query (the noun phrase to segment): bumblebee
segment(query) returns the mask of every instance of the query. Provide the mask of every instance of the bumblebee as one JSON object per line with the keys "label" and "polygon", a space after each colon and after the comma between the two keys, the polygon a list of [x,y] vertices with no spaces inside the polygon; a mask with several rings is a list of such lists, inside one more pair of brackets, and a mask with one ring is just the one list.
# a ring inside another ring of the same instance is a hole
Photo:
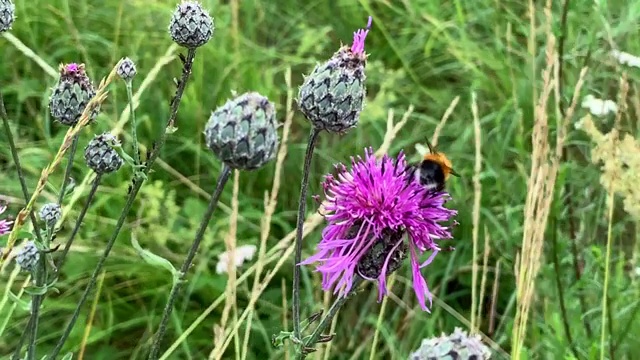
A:
{"label": "bumblebee", "polygon": [[414,165],[414,175],[416,180],[426,188],[429,190],[438,191],[444,190],[445,184],[451,175],[458,177],[461,176],[453,170],[451,162],[445,154],[436,150],[427,139],[428,153],[424,154],[422,161]]}

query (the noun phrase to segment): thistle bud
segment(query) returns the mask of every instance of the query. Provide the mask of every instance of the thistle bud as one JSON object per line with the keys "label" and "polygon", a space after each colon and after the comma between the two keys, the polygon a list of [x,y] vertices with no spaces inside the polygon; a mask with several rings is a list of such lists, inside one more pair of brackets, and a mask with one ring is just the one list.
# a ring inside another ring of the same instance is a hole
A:
{"label": "thistle bud", "polygon": [[130,82],[136,74],[137,72],[135,64],[130,58],[126,57],[122,60],[116,71],[118,76],[127,82]]}
{"label": "thistle bud", "polygon": [[204,132],[206,144],[219,159],[233,169],[251,170],[256,169],[273,159],[278,145],[278,138],[276,127],[275,107],[267,98],[255,92],[248,92],[228,101],[223,105],[212,112]]}
{"label": "thistle bud", "polygon": [[40,209],[39,214],[40,219],[44,221],[49,228],[53,227],[57,222],[60,218],[62,214],[61,210],[61,206],[57,203],[47,203]]}
{"label": "thistle bud", "polygon": [[86,147],[84,157],[88,167],[98,174],[107,174],[118,170],[123,165],[124,161],[115,149],[113,149],[113,146],[120,146],[115,136],[108,132],[106,132],[100,135],[96,135],[89,143]]}
{"label": "thistle bud", "polygon": [[[73,63],[59,66],[60,76],[58,82],[54,88],[51,96],[49,102],[50,111],[52,116],[61,123],[68,126],[74,126],[79,120],[83,112],[90,101],[94,97],[96,93],[92,83],[86,74],[84,64],[78,64]],[[94,121],[99,111],[99,106],[96,106],[90,115],[90,121]]]}
{"label": "thistle bud", "polygon": [[366,94],[365,83],[365,68],[367,56],[364,52],[364,42],[370,28],[372,19],[370,18],[366,29],[355,32],[352,46],[345,46],[341,48],[326,62],[316,66],[312,72],[307,76],[299,90],[297,102],[300,110],[316,129],[339,133],[344,133],[357,125]]}
{"label": "thistle bud", "polygon": [[178,5],[174,12],[170,21],[169,32],[173,41],[182,46],[191,49],[199,47],[207,43],[211,38],[213,33],[214,27],[213,21],[211,17],[201,6],[198,2],[192,1],[188,1]]}
{"label": "thistle bud", "polygon": [[20,249],[15,258],[16,262],[20,268],[24,271],[32,271],[37,264],[40,258],[40,254],[38,250],[34,241],[27,241],[24,246]]}
{"label": "thistle bud", "polygon": [[459,328],[455,328],[454,333],[448,336],[444,334],[440,337],[427,339],[424,339],[419,349],[410,355],[409,360],[442,360],[446,359],[475,360],[485,360],[490,358],[491,353],[488,347],[482,343],[479,335],[469,337],[466,332]]}
{"label": "thistle bud", "polygon": [[10,30],[15,19],[15,6],[11,0],[0,0],[0,33]]}

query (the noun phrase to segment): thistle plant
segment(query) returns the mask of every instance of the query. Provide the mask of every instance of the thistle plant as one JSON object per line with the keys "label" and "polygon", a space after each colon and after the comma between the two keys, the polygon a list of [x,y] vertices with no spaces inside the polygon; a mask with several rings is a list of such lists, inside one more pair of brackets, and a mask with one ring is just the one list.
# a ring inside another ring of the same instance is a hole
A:
{"label": "thistle plant", "polygon": [[442,336],[423,340],[419,348],[409,356],[408,360],[447,360],[451,359],[468,360],[486,360],[490,358],[491,352],[487,346],[483,344],[479,335],[470,336],[460,328],[455,328],[454,332],[450,335],[442,334]]}
{"label": "thistle plant", "polygon": [[[450,197],[447,193],[428,190],[415,179],[413,166],[408,165],[402,152],[394,159],[387,155],[378,160],[371,149],[365,149],[365,157],[352,158],[350,170],[343,164],[336,164],[337,175],[327,174],[323,185],[325,197],[324,206],[326,225],[315,254],[299,264],[304,265],[319,262],[315,270],[322,274],[322,286],[325,291],[332,290],[338,297],[312,334],[302,339],[302,351],[296,355],[298,359],[303,359],[316,343],[329,340],[331,335],[321,335],[339,309],[363,281],[374,281],[378,283],[378,301],[387,293],[386,278],[401,266],[406,258],[410,258],[415,296],[422,309],[428,312],[427,299],[431,307],[431,295],[420,270],[432,262],[437,253],[442,251],[436,241],[452,238],[450,224],[454,221],[457,211],[443,207]],[[430,252],[428,259],[420,265],[419,255]]]}
{"label": "thistle plant", "polygon": [[364,43],[373,19],[369,17],[366,29],[355,32],[352,45],[342,47],[327,61],[316,66],[310,75],[306,76],[304,81],[299,90],[297,102],[300,111],[310,122],[312,126],[307,144],[302,173],[301,188],[298,203],[294,257],[293,296],[292,302],[293,316],[293,330],[292,339],[296,345],[297,352],[302,353],[300,307],[300,263],[302,259],[302,241],[304,221],[306,210],[307,192],[311,163],[319,133],[324,130],[333,133],[343,134],[357,126],[360,113],[363,107],[366,92],[365,85],[365,68],[367,56],[364,51]]}
{"label": "thistle plant", "polygon": [[10,30],[15,20],[15,6],[11,0],[0,0],[0,33]]}
{"label": "thistle plant", "polygon": [[[11,227],[13,223],[13,221],[5,219],[1,219],[0,222],[0,236],[7,234],[11,231]],[[7,207],[5,203],[0,203],[0,215],[4,213],[6,211]],[[0,255],[1,257],[1,252]]]}
{"label": "thistle plant", "polygon": [[188,271],[191,266],[210,220],[217,206],[219,198],[233,169],[249,171],[259,169],[274,158],[278,145],[277,127],[275,106],[267,97],[255,92],[248,92],[227,101],[225,104],[213,111],[206,125],[204,133],[206,145],[223,164],[221,172],[207,209],[201,221],[199,229],[183,264],[175,279],[165,307],[158,331],[155,336],[149,357],[150,360],[157,359],[159,350],[175,300]]}
{"label": "thistle plant", "polygon": [[[100,110],[100,105],[106,98],[106,87],[116,76],[120,76],[126,84],[130,105],[132,101],[131,81],[138,70],[129,58],[123,58],[96,90],[87,75],[83,64],[72,63],[60,65],[60,75],[49,100],[49,112],[58,123],[70,127],[59,150],[51,164],[46,168],[33,195],[28,192],[3,101],[0,93],[0,112],[27,205],[18,215],[17,220],[10,232],[8,246],[10,251],[26,216],[32,217],[34,238],[23,245],[16,258],[17,265],[32,273],[36,290],[33,296],[31,316],[24,334],[14,353],[14,358],[21,357],[23,339],[28,341],[27,359],[35,359],[38,317],[40,304],[60,270],[97,189],[101,178],[106,174],[119,170],[130,157],[123,150],[115,137],[108,132],[95,136],[86,146],[84,156],[86,164],[96,175],[89,196],[57,263],[44,261],[55,249],[49,248],[56,231],[56,223],[60,220],[62,201],[73,189],[70,175],[80,129],[93,123]],[[53,351],[46,358],[51,360],[58,357],[96,283],[97,278],[116,240],[137,195],[166,141],[167,136],[176,130],[174,126],[179,104],[190,76],[197,48],[204,45],[211,37],[213,30],[213,21],[198,3],[186,2],[178,5],[170,21],[170,35],[177,43],[187,47],[187,55],[180,58],[183,63],[182,76],[178,82],[175,95],[172,99],[166,128],[155,142],[144,163],[140,160],[137,141],[135,117],[133,121],[134,147],[133,163],[135,171],[125,205],[110,239],[106,242],[104,250],[78,303]],[[69,155],[67,166],[60,189],[58,202],[45,204],[38,213],[47,232],[42,232],[32,209],[35,200],[42,191],[49,177],[60,163],[65,154]],[[14,18],[14,7],[11,2],[2,0],[0,4],[0,23],[2,31],[9,30]],[[3,232],[7,231],[12,222],[3,222]],[[257,129],[258,135],[263,135],[264,131]],[[266,151],[262,154],[267,157],[272,154]],[[133,105],[130,109],[133,116]]]}

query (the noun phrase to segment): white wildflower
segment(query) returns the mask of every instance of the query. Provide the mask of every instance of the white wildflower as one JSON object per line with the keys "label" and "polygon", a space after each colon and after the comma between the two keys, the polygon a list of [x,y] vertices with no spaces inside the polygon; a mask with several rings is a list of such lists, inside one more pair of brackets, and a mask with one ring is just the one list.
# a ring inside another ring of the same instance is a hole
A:
{"label": "white wildflower", "polygon": [[[236,267],[242,266],[244,262],[252,260],[254,256],[257,249],[255,245],[243,245],[236,248],[234,254],[234,262]],[[217,256],[219,259],[216,265],[216,273],[219,274],[226,273],[227,271],[229,260],[230,255],[229,251],[226,251]]]}
{"label": "white wildflower", "polygon": [[582,108],[588,108],[590,113],[596,116],[604,116],[611,113],[615,114],[618,110],[618,106],[614,101],[610,100],[604,100],[597,98],[592,95],[587,95],[581,104]]}
{"label": "white wildflower", "polygon": [[636,67],[640,68],[640,57],[638,57],[629,53],[624,52],[617,50],[612,50],[611,55],[619,64],[623,65],[627,65],[632,67]]}

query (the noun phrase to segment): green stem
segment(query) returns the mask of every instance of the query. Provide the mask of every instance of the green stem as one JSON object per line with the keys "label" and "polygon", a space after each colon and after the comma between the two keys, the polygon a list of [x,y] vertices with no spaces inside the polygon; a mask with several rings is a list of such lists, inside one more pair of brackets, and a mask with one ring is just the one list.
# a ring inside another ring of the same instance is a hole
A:
{"label": "green stem", "polygon": [[191,266],[208,225],[216,208],[221,194],[230,176],[232,169],[225,164],[220,175],[216,186],[211,198],[207,209],[201,221],[200,226],[190,249],[180,270],[178,279],[174,279],[173,285],[169,295],[167,303],[164,309],[159,328],[152,345],[148,359],[153,360],[157,359],[161,342],[166,332],[170,314],[172,313],[173,307],[183,283],[187,273]]}
{"label": "green stem", "polygon": [[[8,141],[11,154],[16,167],[16,169],[23,194],[26,203],[30,202],[30,195],[27,187],[23,170],[19,158],[17,149],[9,123],[8,115],[7,114],[4,103],[2,94],[0,91],[0,116],[2,119],[5,131]],[[30,211],[29,215],[34,229],[35,236],[40,243],[44,243],[41,236],[39,226],[37,220],[33,211]]]}
{"label": "green stem", "polygon": [[[330,324],[340,309],[352,295],[356,293],[357,288],[362,284],[364,279],[360,276],[356,276],[355,275],[350,293],[335,300],[333,304],[309,337],[303,343],[304,349],[313,346],[317,342],[321,335]],[[307,356],[301,351],[296,354],[296,360],[304,360]]]}
{"label": "green stem", "polygon": [[[129,211],[141,187],[144,183],[144,177],[138,181],[134,181],[131,187],[127,201],[118,220],[112,236],[106,245],[103,253],[99,260],[94,270],[87,286],[75,308],[71,318],[57,344],[47,360],[55,360],[62,348],[66,340],[69,336],[79,316],[79,314],[84,304],[88,299],[89,295],[96,283],[97,279],[112,248],[123,226]],[[189,49],[184,64],[181,79],[172,102],[171,101],[170,115],[167,123],[167,127],[171,126],[175,121],[181,99],[190,76],[192,67],[196,52],[196,49]],[[148,175],[153,164],[159,156],[168,135],[169,131],[163,131],[161,134],[156,146],[149,156],[143,171],[144,175]]]}
{"label": "green stem", "polygon": [[77,234],[90,205],[94,197],[98,187],[101,180],[101,174],[97,174],[93,181],[90,191],[84,206],[82,209],[76,222],[73,230],[67,241],[58,261],[57,268],[57,272],[56,277],[60,272],[65,261],[71,246]]}
{"label": "green stem", "polygon": [[[293,336],[296,342],[301,339],[300,320],[300,263],[302,260],[302,241],[304,221],[305,219],[307,194],[311,161],[320,130],[313,127],[310,133],[307,145],[303,168],[303,177],[301,182],[301,186],[298,207],[295,246],[293,283],[293,299],[292,303],[293,313]],[[298,352],[302,350],[298,348]]]}
{"label": "green stem", "polygon": [[70,177],[77,148],[79,140],[79,134],[76,134],[73,139],[73,141],[68,154],[68,162],[65,171],[61,188],[58,199],[58,205],[62,205],[63,200],[66,195],[66,188]]}
{"label": "green stem", "polygon": [[11,360],[19,360],[23,357],[21,357],[21,352],[23,344],[30,332],[31,326],[32,328],[33,318],[31,317],[30,316],[27,325],[20,338],[17,345],[11,358]]}
{"label": "green stem", "polygon": [[134,162],[135,166],[140,165],[140,160],[139,147],[137,133],[137,124],[134,109],[132,89],[132,80],[128,80],[126,83],[127,95],[129,104],[131,119],[132,134],[133,142]]}
{"label": "green stem", "polygon": [[[23,170],[20,161],[17,149],[9,123],[8,114],[7,114],[2,93],[0,91],[0,117],[2,120],[6,136],[8,141],[11,154],[16,167],[16,170],[25,202],[28,203],[31,197],[27,187]],[[35,356],[35,340],[38,324],[38,311],[40,304],[40,296],[34,296],[32,300],[32,312],[27,326],[24,330],[23,335],[29,334],[29,348],[28,356]],[[44,243],[41,235],[39,226],[34,212],[30,210],[29,215],[34,229],[35,237],[39,243]],[[39,275],[34,278],[37,287],[41,284],[41,280]],[[22,346],[22,340],[17,351],[19,353]],[[44,259],[40,262],[44,264]]]}

